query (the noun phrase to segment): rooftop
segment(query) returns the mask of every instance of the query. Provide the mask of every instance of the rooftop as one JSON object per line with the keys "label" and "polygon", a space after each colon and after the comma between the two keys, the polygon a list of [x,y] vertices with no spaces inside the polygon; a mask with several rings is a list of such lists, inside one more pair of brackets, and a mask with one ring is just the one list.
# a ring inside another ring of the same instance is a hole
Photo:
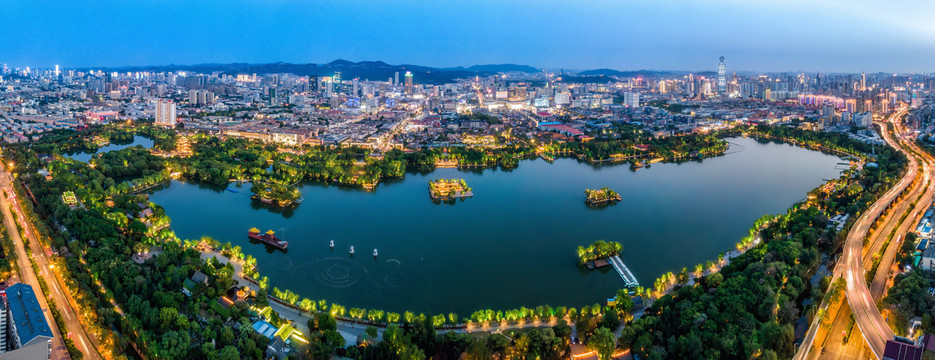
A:
{"label": "rooftop", "polygon": [[23,346],[30,344],[34,340],[41,337],[52,338],[53,334],[43,314],[43,311],[31,286],[22,283],[18,283],[7,288],[6,292],[12,317]]}

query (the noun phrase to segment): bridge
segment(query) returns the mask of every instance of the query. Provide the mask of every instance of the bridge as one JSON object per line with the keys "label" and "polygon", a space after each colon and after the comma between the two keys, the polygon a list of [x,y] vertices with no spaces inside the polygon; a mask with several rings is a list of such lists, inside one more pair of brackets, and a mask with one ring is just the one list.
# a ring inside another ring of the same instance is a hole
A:
{"label": "bridge", "polygon": [[618,255],[615,255],[607,259],[617,272],[624,282],[626,287],[635,287],[640,286],[636,278],[633,274],[623,262]]}

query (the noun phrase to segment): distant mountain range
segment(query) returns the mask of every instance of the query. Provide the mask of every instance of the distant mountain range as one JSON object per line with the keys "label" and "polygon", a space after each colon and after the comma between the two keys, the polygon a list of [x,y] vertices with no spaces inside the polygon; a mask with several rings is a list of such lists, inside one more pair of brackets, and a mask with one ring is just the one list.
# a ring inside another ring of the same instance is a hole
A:
{"label": "distant mountain range", "polygon": [[[158,72],[185,71],[199,73],[219,72],[230,75],[245,74],[259,74],[291,73],[301,76],[332,76],[340,70],[342,79],[360,78],[362,80],[384,80],[395,77],[397,71],[401,78],[407,70],[412,73],[416,84],[437,84],[453,82],[457,79],[503,73],[537,73],[543,70],[527,65],[503,64],[476,65],[468,67],[459,67],[439,68],[409,64],[393,65],[380,61],[366,61],[354,62],[340,59],[324,64],[299,64],[279,62],[275,63],[259,64],[240,63],[183,65],[139,66],[114,67],[99,69],[108,72],[130,72],[141,71]],[[612,69],[595,69],[566,74],[569,79],[574,78],[576,82],[601,82],[612,81],[612,79],[600,79],[600,77],[617,77],[624,78],[640,76],[649,77],[677,74],[686,74],[690,72],[678,71],[652,71],[648,70],[628,71],[620,71]],[[713,76],[714,72],[695,73],[706,76]]]}
{"label": "distant mountain range", "polygon": [[703,76],[713,76],[717,73],[713,71],[691,72],[685,71],[657,71],[647,70],[625,71],[618,71],[618,70],[602,68],[600,69],[589,70],[578,72],[576,75],[580,77],[587,76],[606,76],[628,78],[641,76],[646,77],[656,77],[666,75],[678,75],[682,74],[686,75],[690,73]]}

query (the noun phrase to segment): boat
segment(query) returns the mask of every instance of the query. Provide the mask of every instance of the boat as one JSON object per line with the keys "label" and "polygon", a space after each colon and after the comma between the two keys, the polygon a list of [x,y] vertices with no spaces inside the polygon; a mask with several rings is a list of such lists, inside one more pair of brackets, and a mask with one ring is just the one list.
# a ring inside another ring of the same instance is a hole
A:
{"label": "boat", "polygon": [[353,255],[355,251],[353,246],[350,246],[350,251],[349,251],[351,255]]}
{"label": "boat", "polygon": [[376,257],[378,256],[378,252],[376,248],[375,248],[373,252],[373,256]]}
{"label": "boat", "polygon": [[334,246],[334,242],[332,239],[330,242],[330,248],[332,248],[333,249],[335,245]]}
{"label": "boat", "polygon": [[270,230],[263,234],[256,228],[251,228],[248,232],[248,238],[265,243],[265,244],[281,249],[286,249],[288,245],[288,242],[277,238],[274,231]]}
{"label": "boat", "polygon": [[238,191],[229,187],[224,190],[234,193],[238,193]]}

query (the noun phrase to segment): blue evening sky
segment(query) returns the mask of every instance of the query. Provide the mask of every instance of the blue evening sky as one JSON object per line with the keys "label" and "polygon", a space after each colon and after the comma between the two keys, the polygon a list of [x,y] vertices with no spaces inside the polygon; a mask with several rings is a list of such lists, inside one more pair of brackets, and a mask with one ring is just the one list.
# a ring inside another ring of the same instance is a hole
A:
{"label": "blue evening sky", "polygon": [[5,0],[0,3],[0,62],[15,66],[48,67],[58,63],[67,68],[76,67],[251,62],[325,63],[340,58],[354,61],[381,60],[393,64],[415,64],[439,67],[496,63],[517,63],[539,67],[579,69],[595,68],[673,70],[714,70],[718,55],[727,57],[729,70],[778,71],[922,72],[935,70],[935,2],[896,0],[565,0],[445,0],[423,1],[397,0],[119,0],[72,1],[68,0]]}

